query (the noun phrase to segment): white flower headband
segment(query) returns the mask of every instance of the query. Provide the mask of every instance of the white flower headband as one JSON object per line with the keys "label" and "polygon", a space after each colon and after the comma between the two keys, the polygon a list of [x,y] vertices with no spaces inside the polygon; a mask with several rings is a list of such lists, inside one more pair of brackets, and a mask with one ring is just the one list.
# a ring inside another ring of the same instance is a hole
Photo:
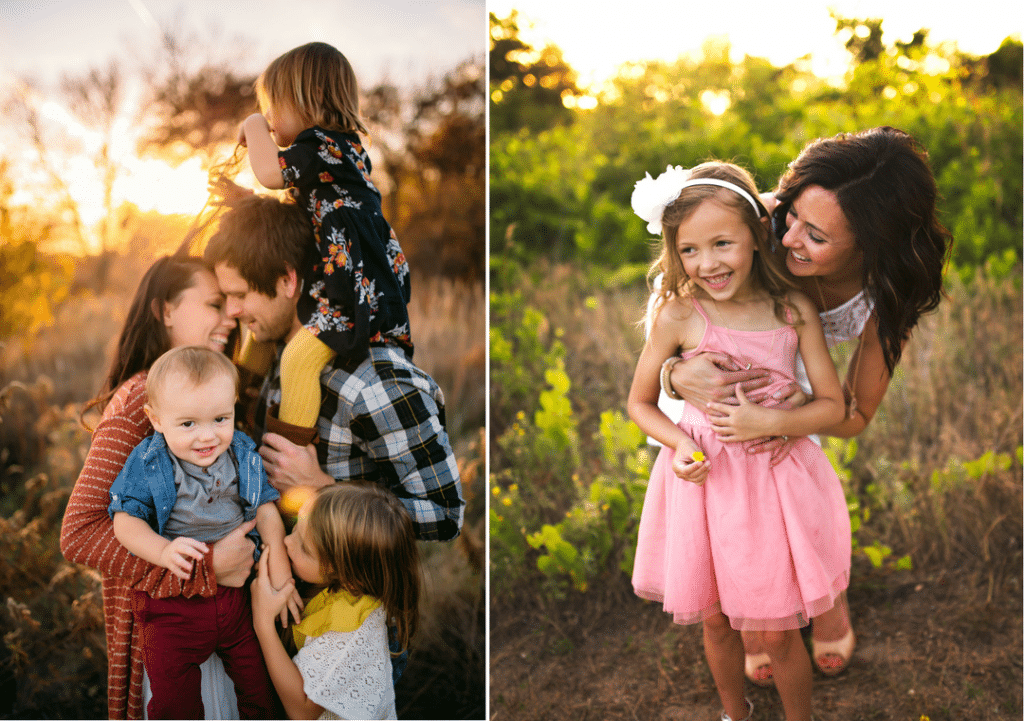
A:
{"label": "white flower headband", "polygon": [[636,182],[631,199],[632,210],[642,219],[648,222],[647,228],[649,232],[660,235],[662,231],[662,218],[665,208],[676,199],[684,188],[699,185],[712,185],[730,189],[738,194],[750,203],[759,218],[761,214],[760,209],[753,197],[744,189],[731,182],[712,178],[688,179],[690,171],[680,166],[670,166],[654,180],[647,172],[644,178]]}

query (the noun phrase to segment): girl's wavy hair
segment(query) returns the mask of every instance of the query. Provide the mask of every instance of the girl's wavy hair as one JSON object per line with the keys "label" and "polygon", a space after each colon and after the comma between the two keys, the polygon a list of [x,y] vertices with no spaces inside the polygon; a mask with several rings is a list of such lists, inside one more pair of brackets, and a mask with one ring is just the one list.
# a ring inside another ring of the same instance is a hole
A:
{"label": "girl's wavy hair", "polygon": [[677,246],[677,235],[680,226],[689,219],[701,204],[712,199],[737,213],[752,233],[755,248],[751,276],[757,287],[767,292],[774,302],[774,314],[783,323],[798,325],[802,322],[799,311],[786,295],[796,288],[785,275],[770,250],[769,241],[770,234],[762,219],[768,217],[767,211],[761,202],[753,179],[749,172],[737,165],[721,161],[709,161],[691,168],[689,179],[712,178],[730,182],[747,191],[757,204],[759,215],[755,215],[754,209],[747,200],[732,190],[713,185],[698,185],[684,188],[673,202],[667,205],[662,216],[662,240],[659,256],[648,273],[649,281],[661,273],[662,277],[655,308],[660,309],[672,297],[691,296],[698,287],[685,272]]}
{"label": "girl's wavy hair", "polygon": [[936,218],[937,187],[924,149],[909,133],[887,126],[812,141],[790,165],[780,181],[775,195],[779,201],[772,218],[780,241],[786,230],[785,220],[794,200],[809,186],[818,186],[834,193],[863,256],[862,282],[874,304],[884,359],[890,376],[900,359],[903,344],[923,313],[935,309],[942,297],[942,275],[952,249],[952,236]]}
{"label": "girl's wavy hair", "polygon": [[290,50],[272,61],[256,81],[255,88],[261,109],[265,111],[267,107],[286,105],[294,109],[306,127],[320,126],[327,130],[369,134],[360,118],[358,84],[353,69],[345,56],[331,45],[321,42],[312,42]]}
{"label": "girl's wavy hair", "polygon": [[357,597],[366,595],[380,600],[389,618],[397,628],[397,638],[404,649],[415,632],[419,617],[420,572],[418,551],[413,524],[408,512],[396,496],[376,483],[365,481],[350,481],[321,488],[315,496],[307,515],[308,538],[319,559],[324,583],[332,593],[343,589]]}

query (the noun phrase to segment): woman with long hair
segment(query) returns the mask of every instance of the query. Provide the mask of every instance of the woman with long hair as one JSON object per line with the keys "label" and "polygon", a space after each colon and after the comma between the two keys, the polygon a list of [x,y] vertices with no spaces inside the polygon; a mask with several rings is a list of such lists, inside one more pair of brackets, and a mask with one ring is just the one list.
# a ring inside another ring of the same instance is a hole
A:
{"label": "woman with long hair", "polygon": [[[149,365],[170,348],[183,345],[199,345],[224,353],[236,324],[225,312],[225,301],[212,271],[202,260],[178,255],[159,258],[142,278],[128,312],[104,387],[85,409],[96,408],[102,412],[84,466],[71,493],[63,521],[60,546],[67,560],[95,568],[103,574],[103,599],[108,657],[108,714],[111,719],[143,717],[145,677],[141,652],[132,614],[132,591],[143,591],[155,597],[214,595],[218,585],[240,587],[246,582],[253,563],[253,542],[245,538],[253,523],[244,524],[215,544],[186,581],[131,554],[116,540],[108,511],[110,487],[132,449],[154,431],[143,409],[146,402],[145,383]],[[208,719],[235,717],[233,691],[223,683],[223,669],[212,660],[203,665],[204,700]]]}

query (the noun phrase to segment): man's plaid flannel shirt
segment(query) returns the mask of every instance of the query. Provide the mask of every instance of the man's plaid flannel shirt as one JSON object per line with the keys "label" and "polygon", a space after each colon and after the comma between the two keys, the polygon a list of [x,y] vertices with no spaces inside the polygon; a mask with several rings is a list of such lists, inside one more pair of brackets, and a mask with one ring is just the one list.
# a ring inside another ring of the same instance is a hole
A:
{"label": "man's plaid flannel shirt", "polygon": [[[462,525],[464,505],[457,463],[446,432],[443,394],[434,380],[410,361],[401,350],[391,346],[370,346],[368,358],[349,373],[336,358],[328,364],[321,375],[322,402],[318,422],[320,441],[316,446],[320,467],[337,481],[364,479],[379,483],[394,493],[409,511],[418,538],[422,540],[448,540],[458,535]],[[265,409],[281,402],[279,350],[278,357],[263,385],[256,413],[257,426],[265,428]]]}

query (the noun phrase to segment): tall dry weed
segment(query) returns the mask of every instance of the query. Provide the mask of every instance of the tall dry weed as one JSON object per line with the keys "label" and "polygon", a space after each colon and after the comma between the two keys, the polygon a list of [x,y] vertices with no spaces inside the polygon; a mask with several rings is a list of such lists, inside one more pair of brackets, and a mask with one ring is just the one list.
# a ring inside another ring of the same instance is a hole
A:
{"label": "tall dry weed", "polygon": [[484,423],[486,368],[486,303],[482,282],[468,283],[439,276],[432,276],[412,283],[412,298],[408,308],[415,350],[414,361],[436,380],[445,394],[448,431],[454,440],[468,433],[471,438]]}
{"label": "tall dry weed", "polygon": [[1021,284],[1016,276],[997,280],[980,272],[966,285],[954,276],[950,279],[949,296],[934,313],[924,317],[905,349],[901,364],[875,420],[861,436],[853,472],[879,511],[873,522],[882,534],[910,554],[917,566],[938,569],[969,569],[982,573],[990,596],[1003,580],[1020,577],[1022,522],[1022,490],[1020,452],[1022,441],[1022,373],[1024,354]]}

